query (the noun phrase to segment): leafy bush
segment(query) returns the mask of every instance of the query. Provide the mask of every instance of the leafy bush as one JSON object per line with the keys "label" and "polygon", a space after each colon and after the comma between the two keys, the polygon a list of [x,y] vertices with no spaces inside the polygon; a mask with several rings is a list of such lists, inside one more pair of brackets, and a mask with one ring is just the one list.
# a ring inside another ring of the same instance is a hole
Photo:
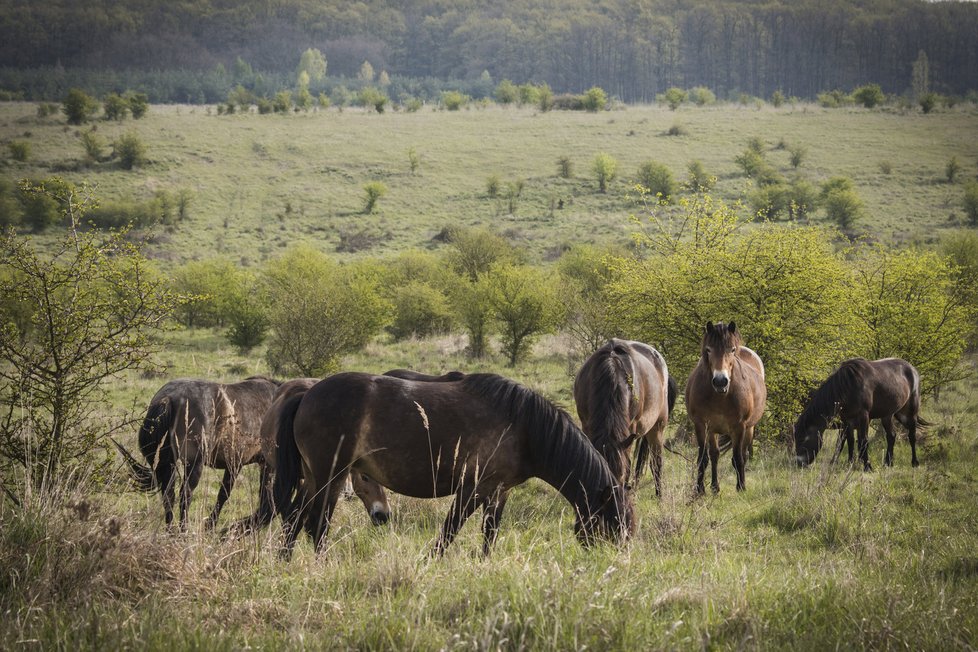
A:
{"label": "leafy bush", "polygon": [[687,168],[688,175],[686,183],[687,187],[694,191],[709,191],[716,184],[716,178],[708,174],[700,160],[693,160],[688,163]]}
{"label": "leafy bush", "polygon": [[854,190],[840,190],[836,189],[825,193],[822,202],[828,218],[844,231],[849,232],[864,215],[864,206],[862,201]]}
{"label": "leafy bush", "polygon": [[552,279],[536,267],[503,265],[492,269],[487,277],[487,287],[489,302],[494,317],[499,325],[502,349],[508,358],[511,367],[528,354],[536,338],[541,334],[553,331],[562,319],[564,312],[562,303]]}
{"label": "leafy bush", "polygon": [[558,157],[557,161],[558,177],[565,179],[573,178],[573,166],[571,158],[567,155]]}
{"label": "leafy bush", "polygon": [[919,104],[923,113],[928,114],[936,107],[941,97],[936,93],[932,92],[928,92],[921,95],[918,101]]}
{"label": "leafy bush", "polygon": [[61,208],[54,195],[48,192],[37,192],[30,190],[38,185],[33,182],[22,184],[20,191],[20,199],[22,207],[22,219],[34,232],[41,232],[59,222],[62,216]]}
{"label": "leafy bush", "polygon": [[853,100],[866,108],[871,109],[883,103],[885,97],[879,84],[872,83],[862,86],[855,89],[852,94]]}
{"label": "leafy bush", "polygon": [[961,168],[960,164],[955,156],[952,156],[949,160],[945,168],[945,178],[948,183],[954,183],[959,175]]}
{"label": "leafy bush", "polygon": [[613,157],[605,153],[599,153],[595,158],[592,164],[592,169],[595,175],[598,185],[599,191],[603,193],[607,192],[607,185],[616,178],[618,163]]}
{"label": "leafy bush", "polygon": [[792,167],[796,169],[800,167],[802,163],[807,156],[808,151],[806,147],[802,145],[794,145],[788,147],[790,158],[790,163]]}
{"label": "leafy bush", "polygon": [[441,94],[440,103],[447,111],[457,111],[468,103],[471,99],[470,97],[458,91],[453,90],[451,91],[443,91]]}
{"label": "leafy bush", "polygon": [[121,167],[126,170],[130,170],[134,168],[145,164],[147,160],[146,155],[146,148],[136,132],[130,131],[120,136],[113,144],[113,153],[112,157],[118,160]]}
{"label": "leafy bush", "polygon": [[98,111],[98,103],[90,96],[82,90],[77,88],[71,88],[62,103],[62,111],[65,115],[69,124],[79,125],[84,123]]}
{"label": "leafy bush", "polygon": [[375,210],[378,200],[387,193],[387,189],[386,185],[379,181],[372,181],[367,183],[363,186],[364,192],[364,213],[370,214]]}
{"label": "leafy bush", "polygon": [[716,102],[716,96],[708,87],[698,86],[688,90],[688,100],[698,106],[703,106],[713,104]]}
{"label": "leafy bush", "polygon": [[210,258],[206,260],[188,262],[174,269],[171,276],[171,286],[174,292],[189,298],[186,302],[179,306],[175,314],[180,323],[189,328],[212,327],[223,327],[229,325],[236,304],[241,303],[247,293],[246,288],[253,284],[253,280],[249,283],[248,275],[226,258]]}
{"label": "leafy bush", "polygon": [[973,180],[966,183],[965,185],[962,205],[969,223],[973,226],[978,226],[978,181]]}
{"label": "leafy bush", "polygon": [[14,227],[20,224],[23,216],[23,206],[21,200],[21,194],[18,188],[11,180],[4,176],[0,176],[0,231],[9,227]]}
{"label": "leafy bush", "polygon": [[498,196],[501,185],[499,175],[493,174],[486,179],[486,193],[489,198],[495,198]]}
{"label": "leafy bush", "polygon": [[230,325],[225,335],[228,341],[242,353],[246,353],[263,343],[267,337],[269,326],[269,320],[264,306],[253,292],[245,292],[238,295],[234,300],[230,302],[227,320]]}
{"label": "leafy bush", "polygon": [[80,138],[85,152],[85,156],[88,161],[95,163],[102,161],[105,157],[104,149],[106,145],[105,140],[92,128],[81,133]]}
{"label": "leafy bush", "polygon": [[851,99],[845,92],[838,90],[834,90],[832,91],[819,93],[817,96],[817,101],[820,106],[827,108],[838,108],[851,103]]}
{"label": "leafy bush", "polygon": [[424,337],[446,332],[451,329],[453,318],[448,299],[443,292],[422,281],[411,281],[395,290],[393,298],[394,312],[394,321],[388,329],[396,339],[405,339],[413,336]]}
{"label": "leafy bush", "polygon": [[106,120],[123,121],[129,112],[129,102],[119,95],[115,93],[109,93],[103,101],[103,109],[104,115]]}
{"label": "leafy bush", "polygon": [[646,161],[640,165],[637,174],[638,182],[653,196],[657,197],[664,202],[668,202],[671,197],[675,192],[676,185],[671,172],[665,165],[652,161]]}
{"label": "leafy bush", "polygon": [[605,91],[599,87],[595,86],[587,90],[584,94],[582,100],[582,104],[585,110],[589,112],[595,112],[606,109],[608,101]]}
{"label": "leafy bush", "polygon": [[683,136],[688,135],[688,131],[685,126],[679,123],[675,123],[669,127],[670,128],[666,131],[666,135],[671,136]]}
{"label": "leafy bush", "polygon": [[519,91],[517,86],[511,81],[507,79],[503,79],[496,87],[493,94],[497,103],[504,105],[512,104],[517,102],[519,98]]}
{"label": "leafy bush", "polygon": [[361,106],[372,108],[378,113],[384,113],[389,100],[386,94],[374,87],[364,87],[359,93],[357,97],[357,103]]}
{"label": "leafy bush", "polygon": [[553,98],[553,108],[557,110],[567,110],[576,111],[585,110],[584,100],[583,96],[570,94],[561,94]]}
{"label": "leafy bush", "polygon": [[129,109],[133,119],[141,119],[148,112],[149,106],[148,96],[144,93],[138,92],[132,92],[127,94]]}
{"label": "leafy bush", "polygon": [[288,113],[292,107],[292,95],[290,90],[282,90],[276,93],[272,101],[272,106],[275,113]]}
{"label": "leafy bush", "polygon": [[552,90],[548,84],[545,83],[538,87],[538,95],[537,106],[541,112],[547,112],[554,108],[554,95]]}
{"label": "leafy bush", "polygon": [[776,108],[779,108],[785,103],[786,99],[782,91],[779,89],[773,92],[769,102]]}
{"label": "leafy bush", "polygon": [[538,105],[540,98],[540,88],[532,84],[522,84],[518,87],[519,95],[519,102],[520,106],[533,105]]}
{"label": "leafy bush", "polygon": [[19,162],[25,162],[30,157],[31,151],[31,146],[29,142],[20,140],[10,141],[7,144],[12,159]]}

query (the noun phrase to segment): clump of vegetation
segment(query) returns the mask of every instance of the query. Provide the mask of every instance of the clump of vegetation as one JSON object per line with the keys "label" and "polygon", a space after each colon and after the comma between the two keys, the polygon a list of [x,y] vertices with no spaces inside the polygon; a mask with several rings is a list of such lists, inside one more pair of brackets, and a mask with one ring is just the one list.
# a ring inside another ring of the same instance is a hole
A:
{"label": "clump of vegetation", "polygon": [[688,131],[686,127],[679,123],[675,123],[669,127],[670,128],[666,131],[666,135],[671,136],[684,136],[688,135]]}
{"label": "clump of vegetation", "polygon": [[808,148],[802,145],[793,145],[788,147],[789,157],[790,155],[789,161],[793,169],[797,169],[801,166],[808,154]]}
{"label": "clump of vegetation", "polygon": [[866,108],[871,109],[883,103],[885,99],[885,97],[879,84],[872,83],[856,88],[852,93],[852,97],[855,102]]}
{"label": "clump of vegetation", "polygon": [[143,165],[147,162],[146,147],[136,132],[130,131],[118,137],[113,144],[113,151],[112,158],[118,160],[119,164],[122,169],[129,170]]}
{"label": "clump of vegetation", "polygon": [[91,163],[98,163],[105,159],[105,150],[106,144],[105,139],[100,136],[94,128],[81,132],[80,138],[84,151],[86,160]]}
{"label": "clump of vegetation", "polygon": [[675,192],[676,186],[672,173],[666,165],[650,160],[641,164],[637,173],[638,183],[659,201],[667,203]]}
{"label": "clump of vegetation", "polygon": [[673,111],[677,110],[679,106],[685,102],[688,96],[687,91],[677,87],[671,87],[661,94],[657,96],[657,101],[662,104],[666,104]]}
{"label": "clump of vegetation", "polygon": [[493,174],[488,177],[487,178],[485,186],[487,196],[492,199],[496,198],[498,196],[501,185],[501,181],[498,175]]}
{"label": "clump of vegetation", "polygon": [[573,177],[573,166],[571,158],[568,156],[564,155],[557,158],[557,173],[560,178],[569,179]]}
{"label": "clump of vegetation", "polygon": [[396,289],[393,297],[394,319],[388,329],[396,339],[405,339],[411,337],[424,337],[447,332],[452,327],[454,320],[447,296],[440,290],[423,281],[410,281]]}
{"label": "clump of vegetation", "polygon": [[364,194],[364,207],[363,212],[367,214],[373,213],[376,208],[377,203],[383,196],[387,194],[387,188],[385,184],[379,181],[372,181],[367,183],[363,186]]}
{"label": "clump of vegetation", "polygon": [[412,175],[416,174],[420,166],[421,159],[420,155],[414,147],[408,149],[407,155],[409,164],[409,168]]}
{"label": "clump of vegetation", "polygon": [[786,99],[782,91],[779,89],[773,92],[769,102],[776,108],[779,108],[785,103]]}
{"label": "clump of vegetation", "polygon": [[362,89],[357,96],[357,103],[361,106],[373,109],[377,114],[383,114],[390,99],[385,94],[375,87],[369,86]]}
{"label": "clump of vegetation", "polygon": [[617,173],[618,161],[606,153],[599,153],[595,158],[592,164],[592,169],[598,184],[599,192],[606,193],[608,184],[617,177]]}
{"label": "clump of vegetation", "polygon": [[7,146],[11,157],[14,161],[22,162],[26,162],[30,156],[31,152],[31,144],[27,141],[17,140],[7,142]]}
{"label": "clump of vegetation", "polygon": [[957,179],[961,171],[961,167],[956,156],[952,156],[948,161],[945,167],[945,176],[947,183],[954,183]]}
{"label": "clump of vegetation", "polygon": [[103,112],[106,120],[121,121],[125,119],[129,112],[130,106],[128,101],[121,96],[115,93],[109,93],[103,101]]}
{"label": "clump of vegetation", "polygon": [[606,108],[608,101],[607,93],[601,88],[596,86],[587,90],[584,94],[582,100],[583,109],[590,112],[597,112]]}
{"label": "clump of vegetation", "polygon": [[449,111],[457,111],[466,105],[472,99],[468,96],[458,91],[453,90],[451,91],[443,91],[441,95],[440,102],[442,107]]}
{"label": "clump of vegetation", "polygon": [[825,108],[837,108],[848,105],[852,103],[852,98],[847,94],[840,90],[834,90],[817,94],[817,101],[819,105]]}
{"label": "clump of vegetation", "polygon": [[90,96],[82,90],[77,88],[71,88],[62,103],[62,112],[65,114],[68,124],[78,125],[83,124],[98,112],[99,106],[95,99]]}
{"label": "clump of vegetation", "polygon": [[716,96],[709,88],[702,86],[698,86],[688,90],[688,97],[689,101],[698,106],[712,105],[716,103]]}
{"label": "clump of vegetation", "polygon": [[716,178],[707,173],[701,161],[697,160],[692,160],[687,165],[687,171],[688,175],[686,183],[686,186],[695,192],[708,191],[716,184]]}
{"label": "clump of vegetation", "polygon": [[864,212],[864,204],[856,192],[850,179],[843,177],[835,177],[823,183],[820,191],[819,200],[824,209],[829,220],[833,222],[844,232],[850,232],[858,221],[862,219]]}
{"label": "clump of vegetation", "polygon": [[971,180],[965,184],[963,199],[963,208],[968,222],[973,226],[978,226],[978,181]]}
{"label": "clump of vegetation", "polygon": [[918,100],[918,104],[919,104],[923,113],[928,114],[937,106],[940,100],[940,96],[936,93],[932,92],[928,92],[921,95]]}

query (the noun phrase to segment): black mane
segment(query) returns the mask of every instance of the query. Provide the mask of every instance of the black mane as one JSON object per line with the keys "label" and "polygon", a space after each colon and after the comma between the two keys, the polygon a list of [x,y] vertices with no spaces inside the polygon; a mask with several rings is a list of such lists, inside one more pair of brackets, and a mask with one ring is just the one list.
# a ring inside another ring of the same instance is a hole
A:
{"label": "black mane", "polygon": [[849,397],[853,395],[864,383],[864,373],[867,360],[860,358],[854,358],[845,361],[813,392],[807,404],[796,422],[795,430],[804,429],[813,424],[819,425],[821,429],[825,428],[838,413],[840,404]]}
{"label": "black mane", "polygon": [[630,379],[623,358],[628,358],[629,352],[624,347],[608,342],[594,353],[595,364],[585,380],[588,384],[589,406],[591,411],[588,425],[594,447],[605,457],[613,474],[619,477],[623,474],[623,461],[622,447],[629,436],[629,408],[632,395],[631,385],[635,379]]}

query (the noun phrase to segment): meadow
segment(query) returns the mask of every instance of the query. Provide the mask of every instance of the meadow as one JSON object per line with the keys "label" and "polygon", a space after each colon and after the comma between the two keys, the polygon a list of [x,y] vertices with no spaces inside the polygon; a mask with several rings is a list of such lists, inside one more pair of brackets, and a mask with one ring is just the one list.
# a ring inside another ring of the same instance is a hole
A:
{"label": "meadow", "polygon": [[[188,533],[166,530],[158,495],[131,492],[121,463],[109,477],[62,477],[50,496],[28,493],[22,510],[0,501],[0,642],[3,649],[767,649],[973,649],[978,643],[978,513],[973,489],[978,438],[978,381],[972,375],[925,402],[922,415],[933,423],[920,447],[921,467],[912,470],[905,436],[898,440],[894,468],[882,466],[883,437],[871,438],[872,474],[820,457],[812,469],[795,469],[783,441],[760,446],[748,470],[746,492],[736,493],[728,454],[721,459],[721,494],[692,500],[694,449],[679,436],[681,409],[668,430],[676,452],[665,452],[664,497],[657,501],[647,473],[637,492],[638,533],[627,545],[581,548],[574,537],[572,508],[547,485],[533,480],[512,493],[493,554],[484,560],[477,517],[467,524],[442,560],[428,556],[449,502],[391,496],[392,522],[373,528],[358,501],[340,503],[325,553],[317,557],[304,538],[289,564],[278,559],[278,525],[253,537],[223,539],[201,527],[217,492],[218,473],[208,469],[195,495]],[[594,114],[495,108],[372,115],[353,109],[294,115],[217,115],[204,107],[154,106],[143,120],[96,124],[107,140],[133,129],[147,145],[149,164],[127,172],[110,163],[84,165],[78,132],[58,118],[36,118],[33,104],[0,104],[0,140],[30,140],[32,153],[26,162],[7,161],[1,173],[10,177],[58,175],[97,183],[104,202],[189,187],[194,196],[189,220],[154,233],[146,251],[164,264],[225,254],[245,265],[258,263],[299,240],[334,253],[342,233],[365,228],[382,236],[367,251],[337,254],[341,259],[438,246],[434,237],[447,225],[486,225],[505,233],[541,262],[578,242],[626,245],[644,208],[631,188],[635,169],[647,158],[666,163],[681,180],[691,159],[718,177],[717,193],[735,200],[750,189],[734,161],[752,136],[764,139],[768,159],[789,175],[788,155],[778,144],[803,144],[809,152],[799,172],[814,184],[834,176],[850,176],[868,209],[860,231],[883,242],[931,244],[962,222],[959,185],[944,182],[945,163],[956,156],[964,178],[974,178],[978,159],[978,114],[969,107],[933,114],[798,107],[627,108]],[[497,371],[525,383],[574,412],[570,386],[582,359],[565,335],[544,337],[528,360],[510,369],[501,353],[477,362],[466,357],[464,335],[395,342],[382,338],[342,360],[342,368],[378,372],[390,369]],[[184,376],[227,379],[268,372],[261,348],[245,356],[229,345],[219,330],[169,332],[160,343],[155,374],[126,374],[114,382],[105,415],[139,411],[166,378]],[[222,516],[221,526],[249,513],[255,505],[257,471],[247,468]],[[589,164],[599,151],[619,159],[621,176],[605,195],[597,192]],[[515,213],[485,193],[488,176],[526,183]],[[362,185],[380,179],[390,189],[373,215],[362,214]],[[557,178],[557,158],[571,157],[574,177]],[[408,151],[418,153],[421,165],[411,173]],[[135,443],[135,428],[119,436],[129,447]],[[665,135],[677,123],[686,135]]]}

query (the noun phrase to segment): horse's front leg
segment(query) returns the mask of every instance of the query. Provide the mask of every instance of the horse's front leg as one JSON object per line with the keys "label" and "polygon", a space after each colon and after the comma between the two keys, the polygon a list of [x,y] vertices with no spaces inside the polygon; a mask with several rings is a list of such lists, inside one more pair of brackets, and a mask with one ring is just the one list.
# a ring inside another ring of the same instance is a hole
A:
{"label": "horse's front leg", "polygon": [[706,440],[706,430],[705,425],[698,422],[694,422],[694,428],[698,446],[697,465],[697,477],[695,489],[697,495],[705,494],[704,478],[705,472],[708,462]]}
{"label": "horse's front leg", "polygon": [[187,463],[180,493],[180,527],[184,532],[187,528],[187,523],[192,494],[198,483],[202,474],[203,464],[201,457],[197,455]]}
{"label": "horse's front leg", "polygon": [[720,452],[716,433],[711,431],[708,433],[709,445],[709,453],[711,469],[711,487],[714,494],[720,494],[720,486],[718,480],[718,464]]}
{"label": "horse's front leg", "polygon": [[214,508],[208,517],[205,522],[205,529],[209,530],[213,528],[216,524],[223,507],[228,499],[235,483],[238,472],[238,468],[229,465],[224,472]]}
{"label": "horse's front leg", "polygon": [[737,482],[736,487],[737,491],[742,491],[746,488],[745,484],[746,476],[746,460],[747,436],[745,430],[738,431],[734,431],[731,436],[732,446],[732,463],[737,475]]}
{"label": "horse's front leg", "polygon": [[893,426],[892,417],[884,417],[880,420],[886,436],[886,451],[884,457],[884,465],[892,467],[893,466],[893,462],[895,439],[895,435]]}
{"label": "horse's front leg", "polygon": [[504,490],[500,490],[494,494],[494,498],[483,503],[483,556],[489,555],[497,537],[502,514],[508,497],[508,491]]}
{"label": "horse's front leg", "polygon": [[859,455],[860,459],[864,465],[864,471],[869,472],[873,470],[870,461],[868,451],[868,441],[869,419],[868,413],[860,416],[857,425],[857,438],[859,449]]}
{"label": "horse's front leg", "polygon": [[459,489],[454,498],[440,534],[432,551],[432,555],[442,556],[460,529],[469,516],[476,510],[478,497],[474,488],[463,488]]}

